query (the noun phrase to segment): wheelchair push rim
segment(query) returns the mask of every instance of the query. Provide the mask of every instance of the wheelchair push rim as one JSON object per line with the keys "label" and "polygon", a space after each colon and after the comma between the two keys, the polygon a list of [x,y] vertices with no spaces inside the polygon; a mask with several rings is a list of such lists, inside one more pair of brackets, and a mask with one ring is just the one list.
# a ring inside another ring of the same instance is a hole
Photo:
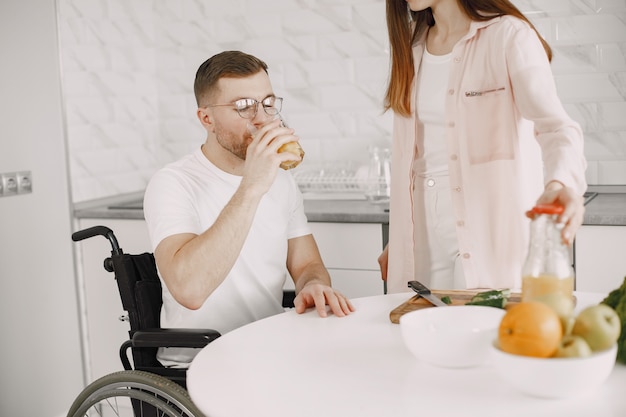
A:
{"label": "wheelchair push rim", "polygon": [[113,373],[102,377],[89,384],[79,395],[71,406],[68,417],[101,416],[129,416],[140,417],[145,416],[184,417],[203,417],[202,413],[191,400],[186,390],[172,381],[158,375],[141,371],[130,370]]}

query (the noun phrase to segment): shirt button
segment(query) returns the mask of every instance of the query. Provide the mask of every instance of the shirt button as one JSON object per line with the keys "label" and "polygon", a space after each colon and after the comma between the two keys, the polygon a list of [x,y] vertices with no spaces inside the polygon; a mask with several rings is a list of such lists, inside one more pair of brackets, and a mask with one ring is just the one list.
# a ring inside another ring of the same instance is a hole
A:
{"label": "shirt button", "polygon": [[449,89],[448,92],[449,95],[453,95],[454,93],[454,89]]}
{"label": "shirt button", "polygon": [[460,192],[461,192],[461,187],[457,186],[456,188],[455,186],[455,191]]}
{"label": "shirt button", "polygon": [[456,222],[458,223],[456,224],[460,227],[463,227],[464,225],[464,221],[460,220]]}
{"label": "shirt button", "polygon": [[468,259],[470,258],[470,254],[468,253],[464,253],[463,256],[464,259]]}
{"label": "shirt button", "polygon": [[459,57],[455,57],[454,60],[455,63],[459,63],[461,62],[461,58]]}
{"label": "shirt button", "polygon": [[454,127],[455,125],[455,123],[453,122],[448,122],[448,126],[450,127]]}
{"label": "shirt button", "polygon": [[455,154],[452,154],[450,157],[450,159],[456,161],[458,158],[459,157]]}
{"label": "shirt button", "polygon": [[431,178],[427,180],[427,186],[429,187],[433,187],[435,184],[435,180]]}

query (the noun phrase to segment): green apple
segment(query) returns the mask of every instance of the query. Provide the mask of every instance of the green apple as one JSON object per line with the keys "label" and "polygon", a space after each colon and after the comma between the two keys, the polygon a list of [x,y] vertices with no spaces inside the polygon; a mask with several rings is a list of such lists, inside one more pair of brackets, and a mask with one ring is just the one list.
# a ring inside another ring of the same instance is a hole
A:
{"label": "green apple", "polygon": [[560,319],[563,329],[563,335],[570,334],[574,323],[574,316],[573,312],[574,308],[574,302],[572,296],[567,296],[558,292],[532,297],[532,301],[539,301],[549,306],[556,312]]}
{"label": "green apple", "polygon": [[576,319],[571,334],[583,337],[589,345],[592,351],[598,351],[606,349],[612,346],[618,340],[621,329],[621,323],[618,315],[612,308],[604,304],[598,304],[586,308],[580,312]]}
{"label": "green apple", "polygon": [[556,352],[554,356],[563,358],[568,357],[586,357],[591,355],[592,351],[585,339],[580,336],[570,335],[565,335],[562,339]]}

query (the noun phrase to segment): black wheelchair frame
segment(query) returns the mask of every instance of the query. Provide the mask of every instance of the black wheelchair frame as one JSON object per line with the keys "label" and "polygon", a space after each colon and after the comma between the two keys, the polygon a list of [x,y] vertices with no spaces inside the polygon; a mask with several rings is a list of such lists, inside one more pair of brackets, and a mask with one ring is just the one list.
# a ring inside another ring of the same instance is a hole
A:
{"label": "black wheelchair frame", "polygon": [[[102,408],[113,403],[119,403],[122,397],[129,399],[135,416],[181,416],[198,417],[202,415],[190,399],[186,390],[186,368],[166,368],[155,358],[159,347],[201,348],[221,336],[218,331],[210,329],[165,329],[160,327],[160,313],[162,304],[161,285],[153,253],[131,254],[124,253],[111,229],[104,226],[96,226],[72,233],[72,240],[77,242],[96,236],[103,236],[108,239],[111,245],[111,255],[104,260],[104,268],[109,272],[113,272],[129,326],[129,339],[121,345],[119,355],[125,371],[117,372],[103,377],[88,385],[77,398],[71,408],[68,417],[90,415],[90,409],[100,413]],[[132,357],[132,364],[129,355],[129,349]],[[116,415],[123,411],[115,410]]]}
{"label": "black wheelchair frame", "polygon": [[[186,369],[165,367],[155,358],[159,347],[202,348],[221,336],[218,331],[210,329],[165,329],[160,327],[160,313],[162,305],[162,288],[153,253],[131,254],[124,253],[111,229],[105,226],[95,226],[72,233],[72,240],[76,242],[97,236],[106,237],[111,245],[111,255],[104,260],[104,268],[109,272],[113,272],[130,327],[128,340],[121,344],[119,356],[125,370],[103,376],[90,384],[78,395],[70,409],[68,417],[104,415],[103,409],[112,408],[113,415],[135,417],[161,416],[178,417],[203,417],[202,413],[192,402],[186,390]],[[283,291],[283,307],[293,307],[295,291]],[[132,362],[128,353],[130,349]]]}

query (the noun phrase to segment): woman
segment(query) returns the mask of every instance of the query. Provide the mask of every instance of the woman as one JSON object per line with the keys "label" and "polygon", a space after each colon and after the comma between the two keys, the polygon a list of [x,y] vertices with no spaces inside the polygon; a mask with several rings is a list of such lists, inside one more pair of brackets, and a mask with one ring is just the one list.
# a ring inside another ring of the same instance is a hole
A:
{"label": "woman", "polygon": [[506,0],[387,0],[387,21],[391,51],[391,73],[384,106],[394,111],[389,244],[378,259],[389,292],[407,291],[407,281],[416,279],[434,288],[520,288],[521,268],[528,246],[528,221],[524,213],[536,203],[558,202],[566,208],[559,220],[565,225],[561,235],[569,244],[582,221],[584,210],[582,196],[586,188],[582,133],[579,125],[568,116],[558,98],[550,66],[551,50],[533,26],[513,4]]}

